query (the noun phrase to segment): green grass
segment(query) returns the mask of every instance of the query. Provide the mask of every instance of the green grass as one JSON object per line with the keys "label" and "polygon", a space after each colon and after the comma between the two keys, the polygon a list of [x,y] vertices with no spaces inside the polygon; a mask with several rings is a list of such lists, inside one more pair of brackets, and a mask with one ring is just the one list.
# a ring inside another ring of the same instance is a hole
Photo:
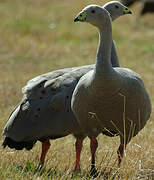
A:
{"label": "green grass", "polygon": [[[0,71],[0,133],[1,133],[10,113],[22,97],[21,89],[26,83],[30,79],[40,74],[56,69],[94,63],[96,53],[98,38],[96,29],[87,24],[77,23],[73,23],[74,16],[86,5],[91,3],[102,4],[106,2],[82,0],[75,1],[69,0],[58,1],[56,0],[25,0],[0,0]],[[89,140],[85,139],[81,160],[82,174],[73,174],[74,162],[75,162],[74,139],[71,135],[51,142],[51,147],[46,159],[45,169],[41,173],[35,172],[39,159],[42,144],[38,143],[31,151],[18,151],[0,148],[0,179],[12,179],[16,180],[21,179],[61,179],[90,179],[88,172],[90,168],[90,163]],[[141,75],[149,92],[153,105],[154,103],[154,45],[153,41],[154,33],[153,15],[149,15],[137,20],[138,4],[132,8],[135,14],[122,17],[113,24],[113,36],[116,43],[121,66],[130,68]],[[101,135],[98,137],[99,147],[97,153],[96,165],[101,173],[97,179],[126,179],[154,179],[154,113],[151,117],[144,129],[131,141],[126,150],[126,155],[120,169],[118,169],[116,160],[117,156],[116,152],[119,144],[119,138],[109,138]],[[2,142],[2,136],[0,142]]]}

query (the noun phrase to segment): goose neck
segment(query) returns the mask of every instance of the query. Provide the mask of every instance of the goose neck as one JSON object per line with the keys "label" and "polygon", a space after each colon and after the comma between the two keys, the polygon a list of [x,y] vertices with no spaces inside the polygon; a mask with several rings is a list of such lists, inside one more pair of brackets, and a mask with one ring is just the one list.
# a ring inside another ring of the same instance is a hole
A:
{"label": "goose neck", "polygon": [[99,42],[97,54],[96,61],[96,66],[95,68],[96,74],[100,74],[104,73],[103,74],[111,71],[112,69],[111,60],[111,56],[112,40],[112,31],[111,22],[109,21],[105,26],[101,27],[99,27]]}
{"label": "goose neck", "polygon": [[111,61],[112,67],[120,67],[118,57],[116,50],[114,41],[112,39],[112,43],[111,56]]}

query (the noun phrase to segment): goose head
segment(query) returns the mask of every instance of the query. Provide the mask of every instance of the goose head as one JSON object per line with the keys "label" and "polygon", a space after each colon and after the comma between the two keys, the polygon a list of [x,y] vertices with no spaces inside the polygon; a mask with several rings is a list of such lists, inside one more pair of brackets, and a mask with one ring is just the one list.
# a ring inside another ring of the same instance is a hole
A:
{"label": "goose head", "polygon": [[118,1],[111,1],[107,3],[103,6],[103,7],[110,13],[112,21],[113,21],[119,17],[126,14],[132,14],[132,12],[129,8],[128,10],[128,7],[124,6],[123,4]]}
{"label": "goose head", "polygon": [[106,24],[106,20],[110,18],[110,16],[109,12],[102,7],[97,5],[89,5],[87,6],[75,17],[74,22],[80,21],[81,22],[86,22],[92,24],[94,26],[99,27]]}

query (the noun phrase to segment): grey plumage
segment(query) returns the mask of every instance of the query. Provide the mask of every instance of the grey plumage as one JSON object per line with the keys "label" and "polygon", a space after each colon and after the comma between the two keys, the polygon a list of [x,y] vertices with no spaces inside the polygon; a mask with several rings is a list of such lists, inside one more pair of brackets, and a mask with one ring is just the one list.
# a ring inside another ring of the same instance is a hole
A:
{"label": "grey plumage", "polygon": [[[85,135],[91,138],[95,138],[104,128],[116,132],[120,137],[120,143],[125,146],[121,151],[121,146],[119,148],[119,152],[122,157],[123,151],[127,144],[145,125],[150,116],[151,112],[151,104],[149,96],[144,86],[144,84],[140,76],[136,73],[129,69],[125,68],[113,68],[110,61],[111,51],[112,34],[112,30],[110,18],[108,12],[100,6],[88,6],[79,13],[78,17],[82,17],[82,13],[84,13],[84,19],[78,20],[83,22],[87,22],[97,27],[99,31],[99,38],[100,36],[98,51],[96,59],[96,64],[94,70],[90,71],[81,78],[76,86],[72,96],[72,108],[77,120],[84,131]],[[119,166],[121,162],[120,155],[119,158]],[[91,115],[91,113],[95,115],[95,117]],[[95,13],[91,13],[94,11],[95,9]]]}
{"label": "grey plumage", "polygon": [[[65,73],[64,75],[57,78],[47,79],[42,81],[37,84],[30,89],[29,83],[28,88],[24,88],[25,94],[21,103],[10,117],[9,121],[4,130],[4,134],[7,135],[16,141],[27,141],[31,140],[36,139],[59,135],[64,136],[74,132],[77,127],[76,121],[72,121],[74,118],[72,113],[66,112],[71,110],[69,105],[72,92],[73,91],[78,80],[82,75],[86,73],[90,70],[90,66],[86,66],[81,69],[76,68],[69,73]],[[47,78],[50,76],[46,76]]]}

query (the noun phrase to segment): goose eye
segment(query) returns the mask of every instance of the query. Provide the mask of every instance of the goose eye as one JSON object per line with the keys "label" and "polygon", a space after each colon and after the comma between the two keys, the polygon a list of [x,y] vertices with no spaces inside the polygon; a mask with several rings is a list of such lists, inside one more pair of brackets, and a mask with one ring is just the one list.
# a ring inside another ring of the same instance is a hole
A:
{"label": "goose eye", "polygon": [[95,10],[92,10],[91,13],[95,13]]}
{"label": "goose eye", "polygon": [[118,9],[120,7],[117,5],[115,5],[115,8]]}

